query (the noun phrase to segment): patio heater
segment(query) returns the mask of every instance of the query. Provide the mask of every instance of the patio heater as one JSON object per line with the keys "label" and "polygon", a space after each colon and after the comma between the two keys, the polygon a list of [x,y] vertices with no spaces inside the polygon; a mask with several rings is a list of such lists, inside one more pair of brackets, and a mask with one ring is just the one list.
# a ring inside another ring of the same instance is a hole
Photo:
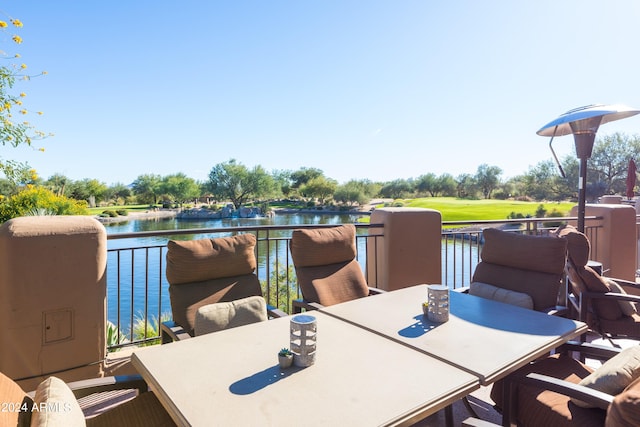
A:
{"label": "patio heater", "polygon": [[579,160],[578,203],[578,231],[584,232],[586,189],[587,161],[591,156],[596,134],[600,125],[613,121],[629,117],[638,114],[640,110],[634,109],[624,105],[609,105],[593,104],[568,111],[547,124],[537,131],[538,135],[552,137],[549,144],[555,159],[563,176],[563,171],[551,145],[555,136],[574,135],[576,154]]}

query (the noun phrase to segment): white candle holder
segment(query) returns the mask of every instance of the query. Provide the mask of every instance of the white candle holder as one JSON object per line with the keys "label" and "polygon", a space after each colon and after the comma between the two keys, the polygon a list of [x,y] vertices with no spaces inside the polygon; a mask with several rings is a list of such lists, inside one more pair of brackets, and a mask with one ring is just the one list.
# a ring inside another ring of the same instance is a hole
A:
{"label": "white candle holder", "polygon": [[441,323],[445,322],[449,320],[449,287],[442,285],[428,285],[428,309],[427,316],[430,321]]}
{"label": "white candle holder", "polygon": [[317,324],[315,316],[303,314],[294,316],[290,321],[290,348],[293,353],[293,362],[295,366],[302,367],[307,367],[315,364],[316,350]]}

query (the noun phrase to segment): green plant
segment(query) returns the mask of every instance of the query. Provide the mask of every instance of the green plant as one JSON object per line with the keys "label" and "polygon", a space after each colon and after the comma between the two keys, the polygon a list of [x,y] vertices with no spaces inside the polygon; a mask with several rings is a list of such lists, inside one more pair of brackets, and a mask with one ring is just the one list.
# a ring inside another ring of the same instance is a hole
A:
{"label": "green plant", "polygon": [[107,346],[110,347],[117,345],[128,343],[129,341],[126,336],[122,333],[116,325],[109,321],[107,321]]}
{"label": "green plant", "polygon": [[156,338],[154,339],[142,342],[138,345],[143,346],[155,345],[160,343],[160,324],[171,319],[171,313],[162,313],[159,320],[156,316],[151,315],[148,319],[141,315],[137,315],[132,326],[132,332],[133,340],[138,341],[142,341],[151,338]]}
{"label": "green plant", "polygon": [[117,217],[118,215],[119,214],[115,212],[117,211],[111,210],[106,210],[102,212],[105,215],[109,217]]}
{"label": "green plant", "polygon": [[283,348],[279,351],[278,355],[281,356],[289,356],[293,354],[288,348]]}
{"label": "green plant", "polygon": [[128,215],[128,211],[125,209],[118,209],[117,208],[116,213],[121,216],[126,216]]}

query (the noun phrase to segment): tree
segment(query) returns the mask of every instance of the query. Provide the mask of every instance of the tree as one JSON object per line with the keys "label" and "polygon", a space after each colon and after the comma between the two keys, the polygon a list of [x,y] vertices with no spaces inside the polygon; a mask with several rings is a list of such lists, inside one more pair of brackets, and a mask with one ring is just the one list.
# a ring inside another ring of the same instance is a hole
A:
{"label": "tree", "polygon": [[626,179],[628,167],[628,163],[630,159],[637,159],[640,153],[640,140],[638,136],[632,137],[619,133],[611,134],[598,139],[595,143],[591,158],[588,162],[587,180],[592,186],[602,188],[600,195],[597,189],[591,197],[598,197],[604,194],[624,194],[626,187]]}
{"label": "tree", "polygon": [[46,180],[43,184],[47,188],[53,192],[57,195],[64,195],[68,185],[72,181],[65,176],[61,174],[54,174]]}
{"label": "tree", "polygon": [[235,159],[231,159],[228,162],[220,163],[213,167],[209,174],[209,181],[205,184],[215,197],[220,200],[230,200],[236,209],[238,209],[249,200],[256,199],[269,195],[274,191],[274,180],[261,166],[257,166],[250,170],[242,164],[237,163]]}
{"label": "tree", "polygon": [[397,199],[402,198],[408,195],[414,191],[414,184],[412,181],[404,179],[398,179],[384,184],[380,190],[381,197]]}
{"label": "tree", "polygon": [[105,194],[107,190],[106,184],[94,179],[86,178],[82,180],[73,182],[70,186],[70,193],[71,197],[77,200],[83,200],[88,202],[90,207],[95,206],[97,202],[103,200]]}
{"label": "tree", "polygon": [[456,179],[457,184],[456,188],[457,198],[475,198],[477,189],[475,178],[469,174],[460,174]]}
{"label": "tree", "polygon": [[298,189],[312,179],[325,176],[322,170],[315,168],[311,168],[303,167],[297,171],[291,173],[290,178],[292,183],[291,187],[294,189]]}
{"label": "tree", "polygon": [[109,200],[113,200],[116,205],[127,204],[132,195],[132,189],[122,183],[115,183],[107,188],[107,190],[104,195],[105,199]]}
{"label": "tree", "polygon": [[337,187],[337,181],[332,179],[328,179],[323,176],[317,176],[319,177],[312,178],[299,188],[300,193],[306,197],[317,198],[321,204],[324,204],[325,200],[332,196]]}
{"label": "tree", "polygon": [[[22,145],[31,145],[33,140],[45,137],[44,133],[35,129],[32,124],[23,118],[30,113],[23,104],[23,100],[26,96],[25,92],[15,93],[13,89],[17,80],[27,81],[35,76],[26,73],[27,65],[22,63],[0,66],[0,143],[4,146],[9,145],[15,147]],[[16,173],[23,173],[30,169],[28,165],[14,161],[0,158],[0,169],[9,180],[16,180]],[[22,44],[22,39],[17,33],[9,34],[9,28],[16,31],[24,26],[21,21],[7,16],[6,20],[0,19],[0,32],[17,44]],[[14,109],[21,116],[17,121],[14,116]],[[20,54],[15,54],[12,58],[19,58]],[[4,56],[8,56],[5,52],[1,52]],[[45,75],[45,71],[37,75]]]}
{"label": "tree", "polygon": [[132,184],[133,193],[135,194],[139,202],[143,203],[156,204],[160,193],[160,188],[162,180],[161,176],[153,174],[146,174],[144,175],[140,175]]}
{"label": "tree", "polygon": [[199,184],[193,179],[188,177],[183,173],[177,173],[179,174],[170,175],[163,178],[160,188],[162,193],[168,195],[173,201],[177,202],[182,206],[184,202],[191,201],[198,198],[201,194],[201,189]]}
{"label": "tree", "polygon": [[490,199],[493,191],[498,187],[499,183],[499,177],[502,173],[502,171],[499,167],[495,166],[490,166],[486,164],[481,164],[478,168],[475,176],[475,180],[481,191],[485,199]]}

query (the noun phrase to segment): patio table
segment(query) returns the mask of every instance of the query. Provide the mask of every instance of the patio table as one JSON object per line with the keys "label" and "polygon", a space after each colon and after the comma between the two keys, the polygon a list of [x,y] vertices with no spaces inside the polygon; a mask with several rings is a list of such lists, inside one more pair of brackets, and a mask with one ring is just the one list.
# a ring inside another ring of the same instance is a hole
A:
{"label": "patio table", "polygon": [[450,292],[450,312],[449,321],[442,323],[431,322],[423,315],[422,303],[427,300],[427,285],[418,285],[323,308],[321,311],[391,339],[446,362],[478,377],[482,385],[489,385],[511,372],[587,331],[587,325],[581,322],[453,291]]}
{"label": "patio table", "polygon": [[179,342],[135,350],[131,361],[178,425],[203,426],[308,425],[410,425],[442,409],[479,388],[479,378],[450,364],[324,313],[314,312],[318,327],[316,363],[309,367],[280,369],[277,362],[277,353],[283,347],[289,347],[289,316],[205,335]]}

